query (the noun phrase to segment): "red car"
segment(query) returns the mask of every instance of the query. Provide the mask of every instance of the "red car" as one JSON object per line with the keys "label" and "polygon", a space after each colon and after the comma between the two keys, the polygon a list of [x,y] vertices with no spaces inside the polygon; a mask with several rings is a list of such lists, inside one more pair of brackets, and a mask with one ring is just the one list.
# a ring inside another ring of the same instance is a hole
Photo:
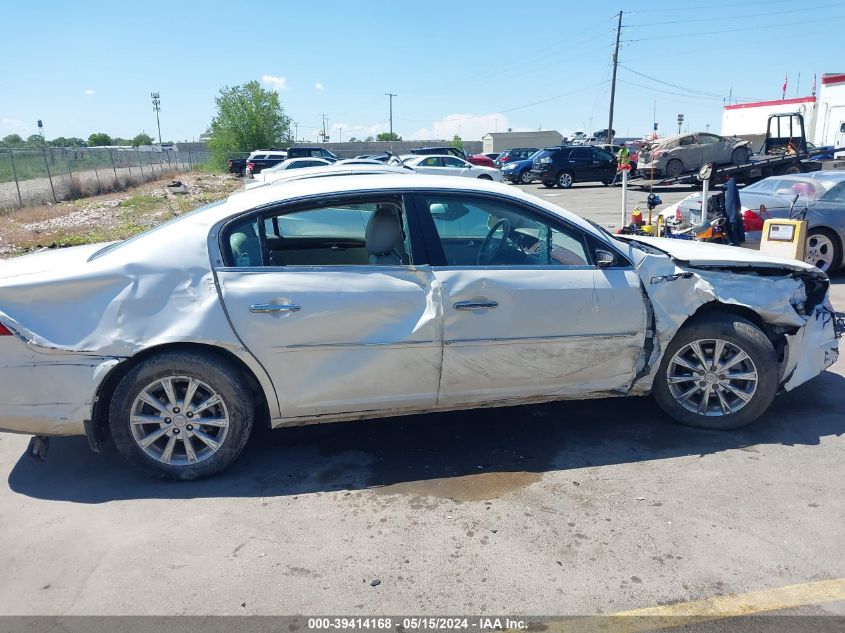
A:
{"label": "red car", "polygon": [[494,161],[487,156],[483,154],[476,154],[467,156],[467,160],[472,164],[491,168],[498,168]]}

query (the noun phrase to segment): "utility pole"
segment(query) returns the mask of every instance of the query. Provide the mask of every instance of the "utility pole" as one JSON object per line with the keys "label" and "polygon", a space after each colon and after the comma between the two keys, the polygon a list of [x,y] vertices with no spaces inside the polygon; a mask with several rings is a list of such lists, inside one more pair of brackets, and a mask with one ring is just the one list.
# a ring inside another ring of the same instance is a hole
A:
{"label": "utility pole", "polygon": [[327,133],[326,132],[326,115],[324,112],[322,115],[322,129],[320,135],[322,139],[323,142],[325,143]]}
{"label": "utility pole", "polygon": [[618,21],[614,55],[613,56],[613,63],[612,80],[610,102],[609,120],[607,136],[607,142],[608,144],[612,142],[613,132],[613,121],[615,94],[618,57],[621,29],[621,25],[623,12],[621,10],[618,15]]}
{"label": "utility pole", "polygon": [[293,120],[293,124],[295,129],[294,138],[294,139],[295,144],[298,140],[298,122],[294,121]]}
{"label": "utility pole", "polygon": [[392,139],[393,131],[393,123],[392,125],[393,115],[392,102],[392,98],[399,95],[392,93],[385,93],[385,95],[389,97],[389,131]]}
{"label": "utility pole", "polygon": [[157,92],[152,92],[151,97],[154,111],[156,112],[157,123],[159,140],[159,145],[161,149],[162,141],[160,127],[159,115],[160,109],[160,94]]}

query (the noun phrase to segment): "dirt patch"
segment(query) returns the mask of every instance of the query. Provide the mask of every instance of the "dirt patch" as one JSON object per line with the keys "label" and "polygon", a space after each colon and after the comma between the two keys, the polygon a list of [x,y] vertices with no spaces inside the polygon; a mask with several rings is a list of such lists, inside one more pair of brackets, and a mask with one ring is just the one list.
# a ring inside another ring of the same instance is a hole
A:
{"label": "dirt patch", "polygon": [[372,491],[383,496],[396,494],[414,496],[427,496],[462,501],[480,501],[498,498],[509,492],[526,487],[539,481],[542,477],[542,473],[524,472],[489,472],[483,473],[444,478],[405,482],[376,488]]}
{"label": "dirt patch", "polygon": [[[224,198],[241,186],[242,181],[228,174],[185,173],[146,183],[120,193],[111,193],[75,201],[11,210],[0,214],[0,257],[24,253],[50,246],[68,246],[125,239],[139,232],[208,203]],[[175,177],[185,185],[187,192],[176,196],[166,187]]]}

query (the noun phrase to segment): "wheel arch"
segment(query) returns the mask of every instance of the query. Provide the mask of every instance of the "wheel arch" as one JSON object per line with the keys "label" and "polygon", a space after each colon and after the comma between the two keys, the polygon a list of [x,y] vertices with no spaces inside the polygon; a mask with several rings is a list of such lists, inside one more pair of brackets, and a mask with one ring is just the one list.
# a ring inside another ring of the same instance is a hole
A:
{"label": "wheel arch", "polygon": [[[146,359],[161,353],[175,351],[197,352],[211,356],[216,356],[234,365],[245,378],[255,397],[257,417],[255,422],[269,424],[274,413],[278,414],[278,406],[272,384],[268,380],[262,381],[254,370],[238,355],[224,348],[204,343],[169,343],[146,348],[120,362],[112,368],[98,386],[91,414],[92,429],[86,428],[92,448],[99,445],[108,433],[108,420],[110,404],[119,383],[130,370]],[[269,398],[267,391],[268,386],[271,391]],[[90,436],[93,431],[94,437]]]}
{"label": "wheel arch", "polygon": [[743,318],[759,328],[773,345],[780,365],[778,374],[781,379],[786,355],[786,332],[769,324],[754,310],[746,306],[715,301],[711,301],[701,306],[683,322],[682,327],[713,314],[729,314]]}

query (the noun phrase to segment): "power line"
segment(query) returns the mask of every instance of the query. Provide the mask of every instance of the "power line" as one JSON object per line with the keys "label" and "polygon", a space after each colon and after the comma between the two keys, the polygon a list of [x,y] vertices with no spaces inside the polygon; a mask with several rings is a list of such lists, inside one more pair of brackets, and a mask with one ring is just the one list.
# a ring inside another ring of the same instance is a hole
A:
{"label": "power line", "polygon": [[[668,82],[635,70],[620,63],[621,67],[630,72],[650,80],[664,85],[691,93],[691,96],[698,96],[706,98],[711,98],[724,100],[724,95],[719,93],[697,90]],[[762,99],[754,98],[741,98],[737,97],[736,100],[747,101],[758,101]]]}
{"label": "power line", "polygon": [[[694,22],[717,21],[725,21],[749,18],[757,18],[761,17],[759,13],[755,14],[749,14],[725,16],[725,15],[710,17],[696,17]],[[638,28],[678,24],[687,24],[691,21],[688,19],[680,19],[660,22],[633,24],[625,24],[626,28]],[[799,9],[792,9],[774,12],[766,12],[765,17],[796,13],[807,13],[807,7],[805,6]],[[842,3],[836,3],[827,5],[813,6],[814,9],[822,9],[840,7]]]}
{"label": "power line", "polygon": [[[723,29],[712,31],[689,33],[680,33],[672,35],[645,37],[622,41],[627,43],[671,39],[684,38],[689,39],[704,35],[719,34],[753,31],[757,31],[774,28],[783,29],[784,24],[771,24],[769,25],[761,25],[731,29]],[[789,27],[810,23],[825,22],[830,22],[832,17],[843,17],[841,16],[825,16],[827,17],[794,22],[790,22]]]}
{"label": "power line", "polygon": [[[676,12],[683,11],[702,11],[712,9],[737,7],[736,1],[724,3],[708,4],[695,3],[695,6],[683,7],[673,7],[672,10]],[[749,6],[791,3],[795,0],[758,0],[754,2],[743,2],[742,7]],[[631,15],[661,12],[666,14],[666,8],[659,9],[648,9],[627,12]]]}

